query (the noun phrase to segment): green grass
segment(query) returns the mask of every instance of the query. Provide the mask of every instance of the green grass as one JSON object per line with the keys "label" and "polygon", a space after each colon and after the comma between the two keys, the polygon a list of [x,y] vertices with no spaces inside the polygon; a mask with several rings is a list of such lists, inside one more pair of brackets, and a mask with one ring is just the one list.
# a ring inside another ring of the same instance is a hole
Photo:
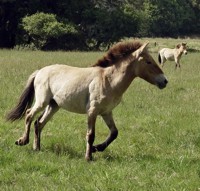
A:
{"label": "green grass", "polygon": [[[120,190],[130,190],[175,191],[186,190],[196,191],[200,190],[200,108],[200,102],[199,98],[200,92],[200,60],[199,53],[190,53],[182,58],[182,70],[174,70],[174,62],[167,62],[163,70],[170,81],[166,89],[160,90],[140,79],[135,79],[124,96],[122,102],[114,111],[114,116],[119,132],[118,138],[102,153],[95,153],[93,162],[87,163],[84,158],[85,148],[86,116],[71,113],[61,110],[47,123],[42,135],[42,147],[40,152],[34,152],[32,149],[33,133],[32,129],[30,145],[19,147],[13,143],[22,135],[24,128],[24,120],[13,123],[6,122],[4,116],[15,104],[24,86],[29,75],[35,70],[49,64],[60,63],[85,67],[94,63],[104,53],[94,52],[56,52],[24,51],[0,50],[0,145],[0,186],[1,190],[91,190],[113,191]],[[107,137],[108,131],[102,119],[98,118],[96,126],[96,138],[95,143],[100,143]],[[157,52],[152,54],[157,61]],[[159,39],[160,43],[165,44],[165,40]]]}

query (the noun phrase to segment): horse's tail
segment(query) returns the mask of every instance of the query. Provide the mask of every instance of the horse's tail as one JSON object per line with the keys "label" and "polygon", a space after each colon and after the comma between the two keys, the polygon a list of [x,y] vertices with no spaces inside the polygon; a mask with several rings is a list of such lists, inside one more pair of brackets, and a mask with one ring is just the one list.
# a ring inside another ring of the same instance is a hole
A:
{"label": "horse's tail", "polygon": [[34,82],[36,75],[38,72],[39,71],[35,71],[35,72],[31,74],[28,80],[25,88],[19,99],[18,104],[7,114],[6,119],[12,121],[16,121],[14,120],[20,119],[24,116],[25,112],[32,104],[34,97],[35,93],[34,88]]}
{"label": "horse's tail", "polygon": [[158,58],[159,64],[161,64],[161,60],[160,51],[158,54]]}

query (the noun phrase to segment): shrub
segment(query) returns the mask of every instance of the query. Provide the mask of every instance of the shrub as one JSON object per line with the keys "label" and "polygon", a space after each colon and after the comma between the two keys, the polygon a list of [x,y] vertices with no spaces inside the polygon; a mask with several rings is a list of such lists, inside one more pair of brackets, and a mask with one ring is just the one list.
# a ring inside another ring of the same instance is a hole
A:
{"label": "shrub", "polygon": [[77,31],[74,25],[70,23],[65,23],[59,22],[54,14],[42,13],[37,13],[30,16],[25,16],[22,20],[22,25],[24,29],[28,34],[29,35],[31,40],[38,49],[41,49],[45,47],[50,39],[58,38],[63,35],[70,34],[75,34],[78,32]]}

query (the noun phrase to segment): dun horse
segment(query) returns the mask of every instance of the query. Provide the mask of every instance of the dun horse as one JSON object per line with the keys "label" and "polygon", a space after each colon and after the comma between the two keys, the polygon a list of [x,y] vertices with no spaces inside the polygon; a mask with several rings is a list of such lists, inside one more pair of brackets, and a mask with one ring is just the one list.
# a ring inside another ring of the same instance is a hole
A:
{"label": "dun horse", "polygon": [[159,52],[158,58],[159,62],[163,68],[165,62],[168,60],[171,61],[175,61],[176,65],[175,66],[175,70],[178,66],[179,68],[181,67],[180,62],[181,57],[183,53],[186,54],[187,54],[187,50],[186,43],[180,43],[182,44],[178,44],[175,49],[165,48],[161,49]]}
{"label": "dun horse", "polygon": [[[29,78],[26,86],[15,108],[7,115],[7,119],[13,121],[22,118],[25,114],[25,131],[22,137],[17,140],[16,144],[21,146],[29,143],[29,136],[31,123],[35,115],[40,111],[44,110],[34,124],[35,134],[33,148],[36,150],[40,150],[40,144],[41,132],[44,126],[57,111],[61,108],[73,112],[83,114],[87,114],[87,125],[88,123],[86,138],[86,152],[85,156],[86,160],[92,160],[92,153],[99,151],[103,151],[117,137],[118,133],[113,117],[112,111],[120,102],[124,93],[135,78],[140,77],[148,82],[157,86],[161,89],[166,87],[167,81],[162,71],[148,52],[146,48],[148,43],[142,44],[139,42],[131,41],[119,43],[112,47],[102,59],[98,60],[96,64],[87,68],[81,68],[64,65],[55,65],[47,66],[31,74]],[[95,123],[98,115],[100,115],[108,126],[110,133],[107,139],[102,143],[97,145],[93,145],[95,137]],[[35,96],[35,104],[31,107],[34,98]]]}

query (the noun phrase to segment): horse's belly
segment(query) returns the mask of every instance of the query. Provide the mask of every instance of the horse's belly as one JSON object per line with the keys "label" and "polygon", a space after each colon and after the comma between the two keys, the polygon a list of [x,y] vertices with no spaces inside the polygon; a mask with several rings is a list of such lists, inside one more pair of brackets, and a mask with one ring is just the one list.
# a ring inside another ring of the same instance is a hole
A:
{"label": "horse's belly", "polygon": [[170,61],[174,61],[174,56],[173,55],[171,56],[167,56],[166,59]]}
{"label": "horse's belly", "polygon": [[86,113],[86,109],[87,101],[88,101],[87,94],[82,94],[84,95],[79,94],[75,95],[77,94],[73,94],[71,95],[56,95],[55,94],[54,99],[58,105],[60,107],[68,111],[76,113],[84,114]]}
{"label": "horse's belly", "polygon": [[64,109],[70,112],[82,114],[86,114],[86,107],[87,106],[78,104],[70,103],[65,103],[61,105],[59,105],[59,106]]}
{"label": "horse's belly", "polygon": [[70,112],[82,114],[85,114],[86,112],[86,106],[85,105],[81,105],[76,103],[72,103],[66,102],[67,103],[63,103],[58,106]]}
{"label": "horse's belly", "polygon": [[174,56],[173,52],[167,51],[164,52],[164,56],[167,60],[171,61],[174,61]]}

